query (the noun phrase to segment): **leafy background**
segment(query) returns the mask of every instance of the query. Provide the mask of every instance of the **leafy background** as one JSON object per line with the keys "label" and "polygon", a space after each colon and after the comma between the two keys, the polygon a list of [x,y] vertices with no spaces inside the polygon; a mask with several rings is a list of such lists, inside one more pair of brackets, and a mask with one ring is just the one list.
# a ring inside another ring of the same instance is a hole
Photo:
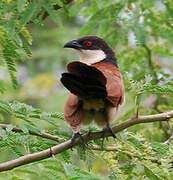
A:
{"label": "leafy background", "polygon": [[[61,73],[65,71],[65,65],[69,62],[78,58],[74,51],[62,49],[65,42],[86,35],[96,35],[105,39],[115,51],[126,88],[126,101],[119,114],[116,124],[135,116],[137,109],[139,109],[139,114],[153,114],[168,111],[173,109],[173,30],[173,2],[169,0],[85,0],[77,0],[71,1],[67,0],[1,0],[0,5],[0,111],[0,122],[10,124],[6,130],[0,129],[0,162],[11,160],[26,154],[41,151],[72,137],[71,128],[65,123],[62,112],[68,92],[62,86],[59,80]],[[173,144],[162,144],[172,133],[172,121],[137,125],[118,134],[119,141],[111,138],[106,142],[104,146],[113,146],[115,150],[109,151],[104,150],[98,151],[88,148],[85,153],[77,146],[74,151],[68,150],[53,158],[51,158],[20,167],[10,171],[0,173],[0,179],[18,180],[43,179],[68,179],[75,180],[89,179],[93,180],[100,179],[143,179],[147,180],[164,179],[172,180],[173,174]],[[58,142],[29,135],[28,130],[39,132],[48,132],[60,136],[64,139]],[[12,131],[13,126],[22,128],[22,133]],[[93,123],[89,128],[95,130],[99,130]],[[90,144],[101,144],[100,139]]]}

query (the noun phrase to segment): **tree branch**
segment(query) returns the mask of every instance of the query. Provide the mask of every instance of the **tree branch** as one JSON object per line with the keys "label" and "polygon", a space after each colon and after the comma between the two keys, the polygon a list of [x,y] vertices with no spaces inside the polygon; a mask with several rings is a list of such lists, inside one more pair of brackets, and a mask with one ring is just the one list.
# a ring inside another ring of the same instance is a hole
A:
{"label": "tree branch", "polygon": [[[51,156],[62,152],[66,150],[71,148],[71,141],[69,140],[67,141],[52,147],[49,149],[44,150],[40,152],[35,153],[26,155],[21,157],[17,159],[6,162],[0,164],[0,172],[3,171],[9,170],[14,168],[17,167],[37,161],[47,158],[51,157]],[[137,118],[133,118],[117,125],[112,128],[115,134],[127,128],[137,124],[144,123],[148,123],[160,121],[166,121],[171,118],[173,117],[173,110],[165,113],[156,114],[154,115],[140,116]],[[83,138],[86,142],[93,139],[97,139],[102,137],[102,131],[98,132],[89,132],[83,135]],[[74,146],[75,145],[79,142],[79,139],[77,139],[76,138]],[[112,134],[108,133],[104,135],[107,137],[111,135]]]}
{"label": "tree branch", "polygon": [[[37,136],[44,138],[50,139],[56,141],[62,140],[64,139],[60,137],[55,135],[52,135],[48,133],[39,133],[32,131],[29,130],[29,132],[28,130],[29,134]],[[13,127],[12,131],[17,132],[23,132],[22,129],[21,129],[17,127]],[[0,127],[6,130],[7,129],[9,125],[7,124],[0,124]]]}

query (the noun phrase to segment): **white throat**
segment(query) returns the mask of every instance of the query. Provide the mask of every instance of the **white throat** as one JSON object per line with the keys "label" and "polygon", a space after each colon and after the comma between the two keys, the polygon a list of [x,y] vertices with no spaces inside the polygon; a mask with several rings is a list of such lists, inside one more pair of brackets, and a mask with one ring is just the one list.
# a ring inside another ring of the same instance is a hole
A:
{"label": "white throat", "polygon": [[77,50],[78,54],[79,52],[80,60],[85,63],[90,65],[98,62],[106,58],[106,53],[105,55],[104,51],[100,50]]}

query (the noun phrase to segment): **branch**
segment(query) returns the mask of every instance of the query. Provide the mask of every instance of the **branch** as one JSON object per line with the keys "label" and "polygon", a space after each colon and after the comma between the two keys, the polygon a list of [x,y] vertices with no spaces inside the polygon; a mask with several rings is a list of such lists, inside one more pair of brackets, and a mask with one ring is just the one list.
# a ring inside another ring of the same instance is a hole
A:
{"label": "branch", "polygon": [[[35,153],[26,155],[21,157],[17,159],[6,162],[0,164],[0,172],[3,171],[9,170],[14,168],[17,167],[37,161],[47,158],[51,157],[51,156],[62,152],[71,148],[71,140],[69,140],[67,141],[40,152]],[[127,128],[137,124],[144,123],[148,123],[160,121],[166,121],[171,118],[173,117],[173,110],[165,113],[156,114],[154,115],[140,116],[137,118],[133,118],[117,125],[112,128],[115,134]],[[97,139],[102,137],[102,131],[98,132],[89,132],[83,135],[83,138],[86,142],[90,140]],[[76,139],[75,142],[74,146],[75,145],[79,142],[79,139]],[[112,134],[108,133],[104,135],[107,137],[111,135]]]}
{"label": "branch", "polygon": [[102,147],[97,145],[93,145],[92,148],[92,150],[100,151],[104,151],[102,150],[107,151],[118,151],[119,149],[118,148],[114,146],[110,146]]}
{"label": "branch", "polygon": [[97,151],[101,151],[105,150],[103,151],[109,151],[107,152],[112,151],[123,152],[132,159],[135,158],[141,159],[150,160],[160,165],[161,165],[161,161],[157,158],[150,157],[148,158],[147,156],[147,158],[143,156],[140,155],[142,154],[138,155],[137,155],[131,152],[122,150],[117,148],[118,147],[112,146],[108,146],[104,148],[101,148],[103,147],[97,145],[93,145],[92,149]]}
{"label": "branch", "polygon": [[170,143],[173,139],[173,135],[172,135],[168,138],[169,139],[165,141],[164,144],[170,144]]}
{"label": "branch", "polygon": [[[44,138],[50,139],[56,141],[62,140],[64,139],[58,136],[52,135],[48,133],[39,133],[32,131],[29,130],[29,132],[28,130],[29,134],[37,136]],[[21,129],[17,127],[13,127],[12,131],[17,132],[23,132],[22,129]],[[0,124],[0,127],[6,130],[8,128],[8,124]]]}

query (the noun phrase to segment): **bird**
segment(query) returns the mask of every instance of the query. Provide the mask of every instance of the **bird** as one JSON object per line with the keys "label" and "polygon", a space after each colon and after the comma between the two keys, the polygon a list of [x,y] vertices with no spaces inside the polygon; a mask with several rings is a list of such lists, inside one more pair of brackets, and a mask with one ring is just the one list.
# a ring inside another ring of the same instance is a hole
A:
{"label": "bird", "polygon": [[61,79],[60,79],[63,85],[69,90],[69,94],[64,108],[65,119],[67,123],[72,127],[73,135],[71,141],[72,146],[74,143],[76,138],[80,137],[81,142],[83,140],[80,131],[83,126],[88,125],[93,121],[99,126],[103,128],[103,136],[108,131],[115,139],[116,137],[111,127],[111,123],[115,118],[118,112],[119,106],[123,104],[125,97],[125,93],[123,79],[120,71],[118,65],[117,59],[112,49],[105,40],[99,37],[95,36],[86,36],[69,41],[64,45],[64,48],[71,48],[75,50],[79,55],[80,59],[77,61],[73,61],[67,64],[67,72],[61,74]]}

